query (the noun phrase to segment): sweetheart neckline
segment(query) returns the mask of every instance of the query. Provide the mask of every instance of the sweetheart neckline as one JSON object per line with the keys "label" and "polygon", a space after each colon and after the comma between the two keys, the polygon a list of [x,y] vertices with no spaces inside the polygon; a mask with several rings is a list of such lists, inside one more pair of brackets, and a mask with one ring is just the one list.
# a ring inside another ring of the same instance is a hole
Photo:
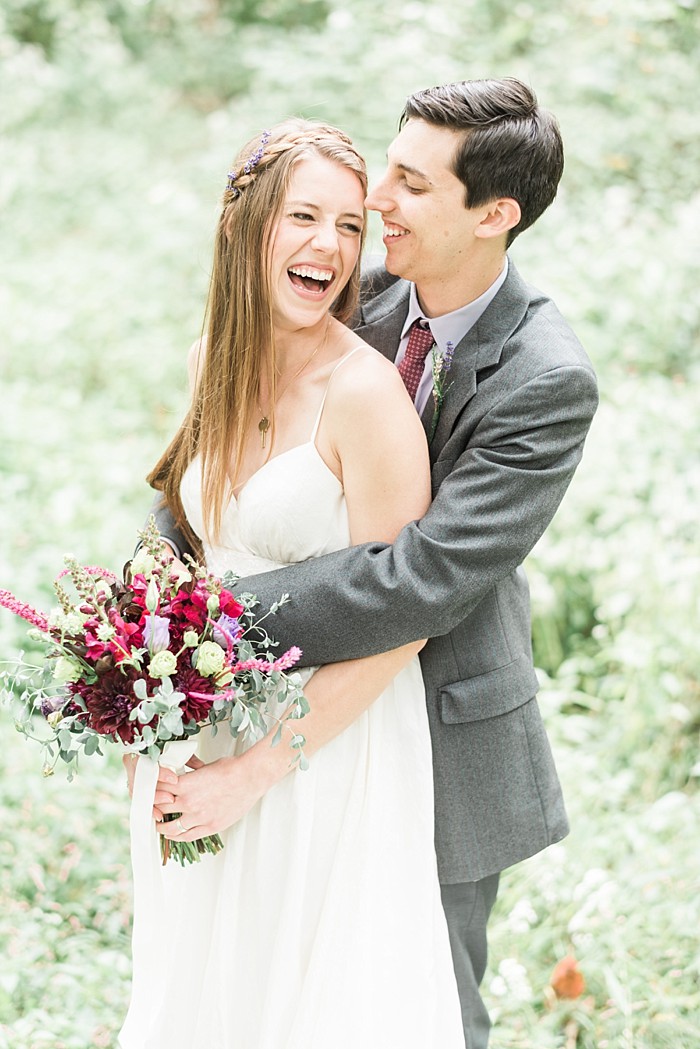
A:
{"label": "sweetheart neckline", "polygon": [[318,450],[314,440],[309,440],[285,450],[269,459],[250,475],[248,479],[238,488],[238,494],[235,494],[229,482],[230,498],[238,505],[240,498],[254,479],[268,467],[272,464],[290,454],[308,447],[312,448],[317,459],[325,469],[330,476],[334,479],[342,492],[343,489],[342,483],[325,461]]}

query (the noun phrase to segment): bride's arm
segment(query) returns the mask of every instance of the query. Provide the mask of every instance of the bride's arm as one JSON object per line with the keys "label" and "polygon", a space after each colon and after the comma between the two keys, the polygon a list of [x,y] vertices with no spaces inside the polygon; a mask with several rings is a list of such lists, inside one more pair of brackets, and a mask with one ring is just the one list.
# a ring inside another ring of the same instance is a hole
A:
{"label": "bride's arm", "polygon": [[[428,452],[423,428],[395,367],[384,359],[369,353],[340,368],[329,391],[318,450],[343,480],[353,544],[370,541],[391,542],[406,523],[424,515],[430,496]],[[163,812],[178,812],[186,833],[177,835],[172,823],[158,826],[171,837],[187,841],[223,829],[239,820],[261,796],[290,771],[290,751],[283,743],[273,749],[265,738],[241,756],[202,766],[197,762],[197,772],[178,779],[166,770],[162,771],[156,801]],[[326,665],[315,674],[304,689],[311,709],[297,727],[307,740],[303,751],[310,758],[365,711],[395,676],[422,647],[423,641],[365,658]]]}
{"label": "bride's arm", "polygon": [[[337,374],[338,383],[329,391],[327,436],[321,447],[327,459],[332,455],[342,475],[353,545],[369,541],[392,542],[406,522],[422,517],[430,502],[429,460],[424,429],[395,367],[383,358],[373,355],[371,360],[358,361],[358,369],[350,369],[350,362]],[[311,709],[298,727],[307,740],[305,752],[309,757],[347,727],[375,700],[400,670],[419,652],[425,642],[421,640],[371,657],[325,665],[310,679],[305,690]],[[271,777],[285,775],[289,760],[277,747],[272,758],[263,740],[256,758]],[[367,395],[369,369],[371,390],[382,390],[382,395]]]}

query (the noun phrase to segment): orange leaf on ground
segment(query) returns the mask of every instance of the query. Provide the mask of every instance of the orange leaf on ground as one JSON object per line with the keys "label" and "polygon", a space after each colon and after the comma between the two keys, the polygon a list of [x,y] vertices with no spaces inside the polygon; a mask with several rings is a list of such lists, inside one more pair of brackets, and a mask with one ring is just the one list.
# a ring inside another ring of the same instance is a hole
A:
{"label": "orange leaf on ground", "polygon": [[577,959],[570,955],[560,960],[554,967],[550,981],[551,986],[558,998],[576,999],[585,991],[585,979],[578,967]]}

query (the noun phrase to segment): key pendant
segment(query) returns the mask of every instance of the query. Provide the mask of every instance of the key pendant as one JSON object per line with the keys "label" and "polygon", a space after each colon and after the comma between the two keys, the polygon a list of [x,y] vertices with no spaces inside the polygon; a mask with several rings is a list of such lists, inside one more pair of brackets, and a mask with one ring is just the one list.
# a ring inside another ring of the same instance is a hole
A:
{"label": "key pendant", "polygon": [[261,446],[264,450],[266,446],[266,436],[270,426],[270,420],[264,415],[260,420],[258,424],[258,428],[261,436]]}

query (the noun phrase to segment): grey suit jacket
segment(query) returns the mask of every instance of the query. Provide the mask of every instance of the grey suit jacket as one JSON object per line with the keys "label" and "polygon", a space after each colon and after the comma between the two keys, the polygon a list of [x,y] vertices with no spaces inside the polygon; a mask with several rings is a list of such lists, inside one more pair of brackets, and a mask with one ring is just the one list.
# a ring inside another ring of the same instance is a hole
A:
{"label": "grey suit jacket", "polygon": [[[360,657],[429,636],[421,657],[433,746],[437,853],[442,883],[474,880],[499,871],[562,838],[569,830],[561,792],[535,695],[538,687],[532,660],[528,586],[521,564],[554,515],[581,457],[584,440],[598,402],[594,370],[575,336],[550,300],[524,283],[511,261],[506,281],[479,321],[456,348],[447,392],[430,447],[433,503],[422,520],[407,525],[392,545],[366,544],[239,582],[238,591],[253,591],[266,608],[285,591],[292,597],[269,624],[280,646],[301,645],[307,665]],[[409,285],[380,268],[365,275],[356,332],[392,360],[395,355],[408,306]],[[429,402],[422,422],[430,433],[434,406]],[[166,513],[158,519],[163,534],[174,534]]]}

